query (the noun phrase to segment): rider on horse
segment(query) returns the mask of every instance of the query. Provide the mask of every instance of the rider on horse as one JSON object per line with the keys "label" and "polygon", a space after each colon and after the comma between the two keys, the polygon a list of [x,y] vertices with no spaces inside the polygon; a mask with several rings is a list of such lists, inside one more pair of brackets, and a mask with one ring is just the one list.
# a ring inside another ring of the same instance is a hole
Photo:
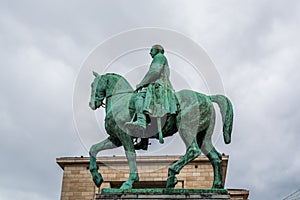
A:
{"label": "rider on horse", "polygon": [[[142,80],[136,87],[137,93],[135,97],[135,114],[131,122],[127,122],[126,125],[129,129],[134,129],[140,131],[144,131],[146,128],[146,115],[157,118],[161,118],[167,114],[176,114],[177,110],[177,103],[174,89],[173,88],[169,79],[170,71],[166,57],[164,55],[164,48],[160,45],[153,45],[150,51],[150,54],[153,60],[147,73]],[[148,146],[148,138],[142,138],[140,143],[136,144],[136,149],[141,149],[146,150]],[[134,121],[135,117],[138,120]]]}

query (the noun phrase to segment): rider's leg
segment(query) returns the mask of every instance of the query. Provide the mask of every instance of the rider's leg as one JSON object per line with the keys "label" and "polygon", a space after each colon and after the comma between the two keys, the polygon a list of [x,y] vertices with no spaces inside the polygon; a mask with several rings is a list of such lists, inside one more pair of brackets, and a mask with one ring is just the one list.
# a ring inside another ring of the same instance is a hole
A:
{"label": "rider's leg", "polygon": [[[130,128],[133,129],[143,130],[146,129],[146,117],[143,111],[144,98],[142,93],[138,93],[135,99],[135,107],[136,109],[137,119],[135,122],[131,122],[125,123],[128,125],[129,123]],[[147,138],[141,138],[141,141],[134,146],[136,150],[141,150],[139,149],[145,150],[149,149],[148,148],[149,139]]]}
{"label": "rider's leg", "polygon": [[144,113],[143,114],[144,100],[145,93],[144,92],[140,92],[136,94],[135,101],[135,107],[136,111],[135,111],[137,115],[137,120],[133,122],[127,122],[126,124],[130,129],[145,130],[146,128],[146,117]]}

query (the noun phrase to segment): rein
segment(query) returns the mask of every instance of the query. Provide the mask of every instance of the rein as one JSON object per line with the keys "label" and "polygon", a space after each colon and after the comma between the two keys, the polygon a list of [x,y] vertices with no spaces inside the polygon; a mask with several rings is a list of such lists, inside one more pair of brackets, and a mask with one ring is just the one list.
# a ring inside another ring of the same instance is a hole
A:
{"label": "rein", "polygon": [[[125,92],[114,93],[109,95],[105,97],[107,99],[111,97],[116,95],[129,93],[133,93],[136,91],[123,91]],[[102,102],[101,107],[105,108],[105,103],[103,103]]]}
{"label": "rein", "polygon": [[126,92],[122,92],[111,94],[105,97],[108,98],[109,98],[116,95],[128,93],[133,93],[136,91],[124,91]]}

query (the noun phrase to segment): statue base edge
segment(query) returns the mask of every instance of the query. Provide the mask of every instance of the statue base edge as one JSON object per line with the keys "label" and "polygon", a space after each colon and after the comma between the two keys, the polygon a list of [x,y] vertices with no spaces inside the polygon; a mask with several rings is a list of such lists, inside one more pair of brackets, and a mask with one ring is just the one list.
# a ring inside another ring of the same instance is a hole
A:
{"label": "statue base edge", "polygon": [[178,189],[156,188],[152,188],[132,189],[124,190],[113,188],[104,188],[101,190],[101,194],[97,194],[95,200],[106,199],[147,199],[151,200],[156,199],[189,199],[210,200],[214,199],[219,200],[230,200],[230,195],[226,189]]}

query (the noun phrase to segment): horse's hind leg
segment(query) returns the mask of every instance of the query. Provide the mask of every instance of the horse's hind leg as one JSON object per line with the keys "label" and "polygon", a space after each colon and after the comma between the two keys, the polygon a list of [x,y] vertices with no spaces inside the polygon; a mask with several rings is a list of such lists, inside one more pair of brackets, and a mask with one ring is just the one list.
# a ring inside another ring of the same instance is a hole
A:
{"label": "horse's hind leg", "polygon": [[211,140],[210,136],[209,138],[205,138],[201,146],[201,149],[204,154],[208,157],[212,165],[214,173],[214,179],[213,183],[212,188],[223,188],[222,179],[222,155],[216,150],[211,141]]}
{"label": "horse's hind leg", "polygon": [[215,111],[213,110],[211,118],[211,122],[208,128],[204,137],[205,138],[198,137],[198,144],[201,148],[202,152],[208,157],[213,167],[214,175],[214,179],[213,183],[212,188],[223,188],[222,179],[222,156],[215,148],[212,143],[212,139],[211,138],[214,130],[215,122]]}
{"label": "horse's hind leg", "polygon": [[214,175],[214,179],[213,183],[212,188],[223,188],[222,179],[222,156],[213,146],[212,148],[208,154],[207,155],[213,167]]}
{"label": "horse's hind leg", "polygon": [[176,177],[174,176],[177,174],[179,174],[180,170],[187,164],[191,161],[193,160],[200,155],[201,152],[195,139],[193,141],[187,149],[185,155],[179,160],[175,163],[169,167],[168,172],[168,177],[166,187],[169,188],[174,188],[177,183],[178,182]]}
{"label": "horse's hind leg", "polygon": [[90,156],[90,165],[89,169],[92,175],[94,183],[99,188],[103,181],[103,179],[101,175],[98,171],[98,167],[96,161],[96,157],[98,152],[104,150],[108,149],[112,149],[117,147],[119,147],[114,144],[113,144],[109,138],[107,138],[99,143],[95,144],[91,147],[89,152]]}

